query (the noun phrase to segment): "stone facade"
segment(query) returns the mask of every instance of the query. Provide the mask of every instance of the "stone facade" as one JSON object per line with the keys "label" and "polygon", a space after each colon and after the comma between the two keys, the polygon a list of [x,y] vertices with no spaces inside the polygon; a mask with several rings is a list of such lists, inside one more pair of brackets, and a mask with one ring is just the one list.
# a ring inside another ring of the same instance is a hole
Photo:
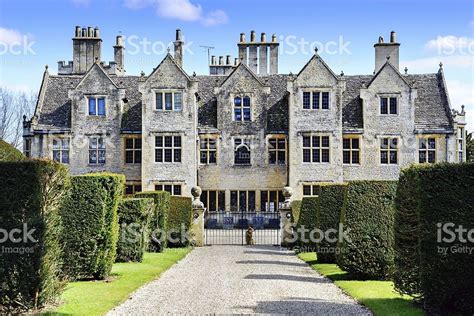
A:
{"label": "stone facade", "polygon": [[164,189],[176,194],[191,196],[191,187],[198,185],[204,190],[201,199],[213,209],[242,209],[273,210],[283,201],[282,188],[288,186],[294,190],[293,199],[300,199],[305,195],[312,194],[311,188],[322,182],[338,182],[368,179],[380,180],[397,178],[402,167],[424,160],[432,162],[455,162],[465,160],[465,113],[451,110],[441,65],[437,73],[417,75],[398,72],[399,45],[393,32],[387,44],[381,38],[375,46],[375,70],[373,75],[336,75],[316,52],[298,74],[278,74],[278,45],[275,34],[268,43],[263,33],[258,43],[252,32],[248,43],[242,33],[237,47],[239,58],[232,64],[230,56],[219,58],[218,64],[214,55],[210,62],[210,75],[188,75],[182,68],[185,58],[182,51],[183,43],[180,30],[176,31],[175,56],[167,54],[161,63],[148,75],[135,76],[125,75],[124,47],[122,37],[117,37],[114,49],[114,62],[105,65],[99,58],[101,45],[98,29],[82,29],[78,26],[75,33],[73,62],[59,62],[58,76],[45,71],[34,117],[24,123],[25,153],[35,157],[53,158],[68,164],[73,174],[103,171],[124,173],[130,191]]}

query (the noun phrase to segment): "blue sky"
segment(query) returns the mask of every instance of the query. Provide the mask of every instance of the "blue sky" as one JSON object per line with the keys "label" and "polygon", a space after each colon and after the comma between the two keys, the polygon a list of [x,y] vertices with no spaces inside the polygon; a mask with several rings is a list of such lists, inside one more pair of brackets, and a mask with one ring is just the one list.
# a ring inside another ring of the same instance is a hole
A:
{"label": "blue sky", "polygon": [[457,109],[463,103],[466,107],[471,131],[474,127],[474,1],[410,1],[406,0],[356,1],[281,1],[259,0],[221,1],[199,0],[83,0],[43,1],[1,0],[0,5],[0,85],[21,90],[38,90],[46,63],[51,73],[57,72],[57,60],[71,60],[72,50],[72,40],[75,26],[98,26],[103,40],[102,56],[105,61],[113,60],[113,48],[115,36],[120,33],[125,36],[126,51],[125,66],[128,74],[150,73],[166,54],[164,46],[173,40],[176,27],[182,29],[189,50],[185,51],[184,67],[188,73],[207,74],[207,53],[200,45],[214,46],[212,54],[236,57],[239,34],[243,31],[249,39],[250,30],[256,30],[258,39],[261,32],[266,32],[267,38],[276,33],[281,44],[279,71],[297,73],[312,55],[312,43],[319,47],[319,53],[337,74],[342,70],[347,74],[371,74],[374,67],[374,44],[381,34],[387,42],[391,30],[395,30],[400,44],[400,69],[408,68],[408,73],[428,73],[437,71],[439,62],[443,62],[452,104]]}

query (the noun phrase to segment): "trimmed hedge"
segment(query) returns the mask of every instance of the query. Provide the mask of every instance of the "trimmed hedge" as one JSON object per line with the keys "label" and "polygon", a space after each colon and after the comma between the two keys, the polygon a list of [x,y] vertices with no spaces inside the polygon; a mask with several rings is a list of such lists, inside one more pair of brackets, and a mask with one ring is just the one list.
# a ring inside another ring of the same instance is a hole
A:
{"label": "trimmed hedge", "polygon": [[[347,194],[347,183],[342,184],[321,184],[319,187],[319,207],[317,210],[317,220],[316,227],[325,232],[331,229],[339,232],[340,214],[346,208]],[[316,249],[318,261],[322,263],[336,263],[337,242],[331,242],[324,238],[318,245],[317,249]],[[337,232],[336,235],[332,234],[329,236],[337,239]]]}
{"label": "trimmed hedge", "polygon": [[348,183],[347,192],[347,206],[341,210],[340,221],[348,239],[344,238],[338,245],[340,251],[336,255],[337,264],[344,270],[358,278],[369,279],[387,279],[393,271],[394,253],[394,203],[397,181],[353,181]]}
{"label": "trimmed hedge", "polygon": [[0,162],[3,161],[20,161],[25,160],[26,157],[17,149],[2,139],[0,139]]}
{"label": "trimmed hedge", "polygon": [[302,200],[295,200],[291,202],[292,214],[292,222],[296,224],[298,224],[300,216],[302,203]]}
{"label": "trimmed hedge", "polygon": [[302,237],[302,233],[298,233],[297,238],[297,244],[301,251],[315,251],[316,243],[310,241],[309,231],[317,228],[317,210],[319,207],[319,197],[305,197],[302,199],[299,217],[297,227],[297,232],[300,231],[300,228],[304,227],[306,231]]}
{"label": "trimmed hedge", "polygon": [[167,226],[168,222],[167,217],[169,213],[170,207],[170,193],[163,191],[146,191],[135,194],[135,198],[152,198],[154,201],[154,212],[151,220],[149,226],[149,231],[150,233],[148,245],[148,251],[153,252],[163,252],[167,245],[167,240],[166,235],[168,231],[168,227]]}
{"label": "trimmed hedge", "polygon": [[[184,247],[189,245],[190,241],[187,234],[191,225],[192,219],[192,199],[188,197],[175,196],[171,196],[170,201],[170,211],[167,218],[167,224],[170,240],[168,240],[168,247]],[[184,232],[183,229],[183,224],[184,226]]]}
{"label": "trimmed hedge", "polygon": [[[59,211],[69,184],[67,169],[62,165],[53,161],[39,160],[32,160],[21,162],[0,162],[0,182],[2,186],[0,193],[0,218],[1,228],[5,231],[1,235],[2,252],[0,256],[0,313],[16,313],[22,310],[41,307],[47,304],[54,303],[62,292],[64,284],[60,279],[61,263],[61,248],[59,242],[61,231],[61,223]],[[15,229],[19,230],[12,236],[21,240],[11,240],[5,235]],[[26,232],[33,238],[24,238]]]}
{"label": "trimmed hedge", "polygon": [[120,230],[117,245],[117,251],[116,262],[128,262],[132,261],[137,262],[141,262],[147,245],[148,226],[152,216],[154,207],[154,203],[152,199],[146,199],[129,198],[121,200],[118,207],[118,217]]}
{"label": "trimmed hedge", "polygon": [[72,189],[61,212],[65,229],[62,238],[65,249],[64,254],[64,272],[69,279],[79,279],[86,278],[105,279],[109,274],[115,259],[119,227],[118,228],[117,208],[123,192],[125,180],[123,175],[108,173],[96,173],[71,177]]}
{"label": "trimmed hedge", "polygon": [[[399,292],[423,299],[425,307],[430,313],[451,313],[474,314],[474,256],[468,249],[474,249],[474,241],[462,242],[457,232],[454,240],[448,240],[453,236],[444,230],[452,232],[461,225],[468,230],[474,229],[474,163],[454,164],[444,163],[426,166],[414,166],[404,170],[401,175],[398,189],[396,227],[395,231],[397,256],[394,277],[396,288]],[[442,228],[444,224],[451,223],[453,227]],[[466,232],[463,237],[467,239]]]}

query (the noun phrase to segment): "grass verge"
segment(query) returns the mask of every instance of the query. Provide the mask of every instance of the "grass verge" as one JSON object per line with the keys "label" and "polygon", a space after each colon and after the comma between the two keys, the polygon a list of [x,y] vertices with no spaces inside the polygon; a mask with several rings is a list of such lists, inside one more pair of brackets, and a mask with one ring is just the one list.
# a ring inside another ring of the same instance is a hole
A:
{"label": "grass verge", "polygon": [[317,262],[315,253],[301,253],[297,256],[310,265],[313,269],[332,280],[339,287],[349,295],[368,308],[376,315],[384,316],[385,315],[412,316],[423,316],[422,309],[414,305],[411,297],[398,294],[394,289],[393,282],[389,281],[378,281],[368,280],[364,281],[351,279],[351,276],[346,272],[342,270],[335,264],[323,264]]}
{"label": "grass verge", "polygon": [[46,315],[59,315],[63,314],[86,315],[102,315],[104,314],[127,299],[131,293],[143,285],[155,279],[162,273],[190,252],[191,248],[175,248],[171,249],[166,249],[164,253],[146,253],[142,263],[115,263],[113,266],[110,281],[81,281],[69,283],[66,288],[61,297],[62,305],[50,311],[43,313]]}

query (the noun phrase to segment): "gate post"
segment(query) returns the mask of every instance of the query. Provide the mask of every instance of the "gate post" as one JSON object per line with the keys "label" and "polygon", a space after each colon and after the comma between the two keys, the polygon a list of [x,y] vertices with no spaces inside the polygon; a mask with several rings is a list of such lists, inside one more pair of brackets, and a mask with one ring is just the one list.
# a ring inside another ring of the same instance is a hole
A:
{"label": "gate post", "polygon": [[291,198],[293,191],[291,187],[283,187],[283,195],[285,199],[284,204],[279,208],[280,216],[280,226],[281,246],[289,246],[289,241],[293,238],[292,231],[292,215]]}
{"label": "gate post", "polygon": [[204,246],[205,239],[204,234],[205,233],[204,228],[204,214],[205,210],[204,205],[200,200],[200,196],[202,192],[201,188],[198,186],[196,186],[191,189],[191,193],[193,197],[192,206],[192,216],[193,216],[191,225],[191,229],[193,244],[198,247]]}

